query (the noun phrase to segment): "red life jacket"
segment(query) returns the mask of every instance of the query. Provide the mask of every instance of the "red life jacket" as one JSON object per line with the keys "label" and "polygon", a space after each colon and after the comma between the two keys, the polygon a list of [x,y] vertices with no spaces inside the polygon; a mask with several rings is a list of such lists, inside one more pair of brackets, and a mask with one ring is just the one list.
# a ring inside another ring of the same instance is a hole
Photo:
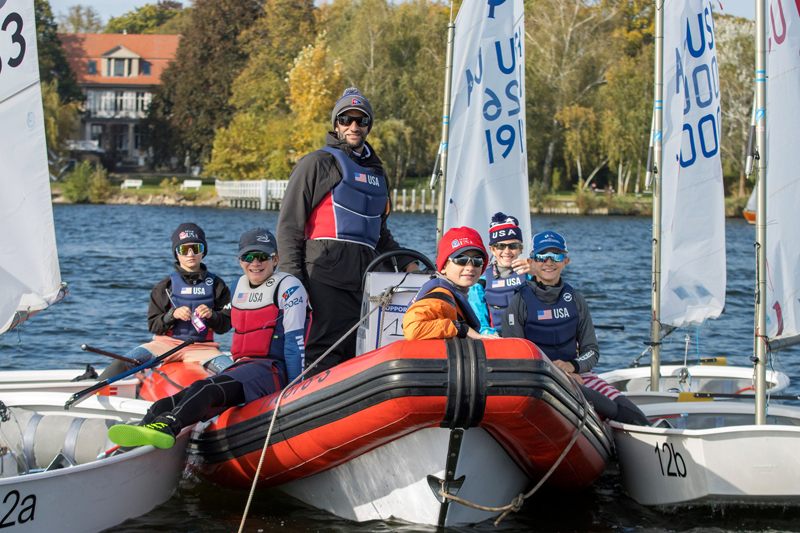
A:
{"label": "red life jacket", "polygon": [[276,272],[266,282],[254,289],[250,288],[249,282],[246,276],[242,276],[238,281],[232,297],[232,307],[231,316],[234,332],[231,353],[234,360],[246,357],[267,357],[277,324],[281,317],[281,312],[277,304],[277,292],[280,282],[289,274]]}

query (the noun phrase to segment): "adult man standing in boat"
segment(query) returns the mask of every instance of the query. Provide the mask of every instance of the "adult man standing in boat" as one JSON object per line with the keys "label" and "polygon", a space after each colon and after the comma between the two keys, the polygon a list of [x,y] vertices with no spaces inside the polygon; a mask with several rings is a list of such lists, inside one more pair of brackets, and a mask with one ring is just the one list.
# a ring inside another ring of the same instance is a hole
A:
{"label": "adult man standing in boat", "polygon": [[[292,171],[282,204],[277,227],[278,250],[280,259],[279,270],[293,275],[304,283],[314,310],[307,345],[306,361],[310,364],[326,351],[359,321],[362,296],[362,278],[367,266],[377,255],[401,247],[391,235],[386,222],[390,209],[385,173],[380,160],[366,140],[374,122],[373,110],[368,100],[355,88],[348,88],[334,106],[331,118],[333,129],[326,137],[326,146],[303,157]],[[353,333],[313,369],[317,374],[355,356],[356,335]],[[397,268],[410,272],[419,268],[411,257],[397,257]]]}

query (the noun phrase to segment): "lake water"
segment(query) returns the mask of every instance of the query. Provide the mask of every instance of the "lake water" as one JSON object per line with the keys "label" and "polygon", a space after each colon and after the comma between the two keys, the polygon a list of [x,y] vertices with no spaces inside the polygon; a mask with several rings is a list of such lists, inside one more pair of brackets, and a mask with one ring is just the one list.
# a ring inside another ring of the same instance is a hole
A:
{"label": "lake water", "polygon": [[[196,222],[206,231],[209,255],[204,263],[230,285],[242,274],[236,258],[240,233],[257,225],[275,229],[278,212],[139,206],[53,206],[62,279],[70,285],[69,297],[0,338],[0,369],[44,369],[74,367],[79,375],[87,362],[103,367],[108,360],[79,350],[82,343],[120,354],[149,339],[146,321],[149,293],[153,286],[172,271],[170,235],[180,222]],[[651,223],[648,218],[535,216],[532,220],[533,232],[552,229],[566,236],[572,261],[563,276],[586,296],[595,324],[624,325],[626,331],[598,330],[601,356],[598,372],[627,365],[643,350],[649,334]],[[592,488],[577,494],[538,494],[528,500],[520,513],[509,517],[496,529],[490,522],[464,531],[550,531],[554,532],[679,531],[800,531],[800,510],[791,508],[742,509],[729,507],[699,507],[667,512],[642,508],[621,491],[614,464]],[[690,359],[700,356],[726,356],[730,365],[749,365],[753,341],[754,227],[739,219],[727,221],[728,290],[725,313],[717,320],[698,328],[676,331],[664,341],[663,359],[675,360],[684,358],[685,333],[691,334]],[[187,474],[178,492],[171,500],[148,515],[125,523],[114,531],[135,532],[156,531],[207,532],[236,531],[246,502],[247,493],[223,489]],[[246,532],[348,531],[434,531],[423,527],[379,522],[355,524],[308,507],[275,490],[258,491],[250,510]],[[388,222],[397,242],[435,258],[435,219],[434,215],[395,213]],[[784,351],[777,367],[795,378],[788,392],[800,394],[800,366],[793,350]],[[230,347],[230,334],[220,338],[223,349]]]}

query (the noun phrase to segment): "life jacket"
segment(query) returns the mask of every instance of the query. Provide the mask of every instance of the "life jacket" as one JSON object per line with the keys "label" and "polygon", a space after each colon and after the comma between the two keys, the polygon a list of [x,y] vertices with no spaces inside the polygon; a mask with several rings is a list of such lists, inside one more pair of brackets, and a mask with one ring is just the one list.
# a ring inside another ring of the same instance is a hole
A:
{"label": "life jacket", "polygon": [[[457,314],[459,320],[467,323],[467,325],[476,330],[479,328],[479,321],[468,301],[468,299],[454,288],[450,283],[440,278],[434,278],[425,282],[417,293],[412,299],[409,306],[420,300],[427,298],[434,298],[443,300],[452,305],[456,308]],[[440,293],[431,293],[432,290],[438,287],[446,289],[453,298],[452,300],[447,299],[447,296]]]}
{"label": "life jacket", "polygon": [[525,338],[534,343],[552,360],[560,359],[567,362],[577,357],[577,337],[579,321],[578,313],[574,303],[574,293],[572,287],[565,282],[558,300],[552,305],[545,304],[537,297],[533,289],[526,283],[519,292],[527,307],[527,319],[524,325]]}
{"label": "life jacket", "polygon": [[378,243],[381,225],[381,217],[388,208],[388,194],[384,177],[377,174],[373,171],[357,164],[342,150],[326,147],[320,150],[334,155],[341,168],[343,178],[314,209],[308,219],[305,233],[306,239],[327,239],[347,241],[367,245],[374,249]]}
{"label": "life jacket", "polygon": [[247,277],[243,275],[237,282],[232,298],[231,322],[234,329],[231,349],[232,359],[237,360],[244,357],[258,357],[284,361],[283,349],[284,343],[283,314],[278,305],[277,297],[280,284],[289,274],[276,272],[257,288],[251,288]]}
{"label": "life jacket", "polygon": [[496,264],[492,264],[486,275],[485,280],[484,292],[489,314],[491,327],[500,332],[502,323],[502,316],[505,310],[509,305],[512,298],[515,292],[525,285],[527,278],[527,274],[513,274],[506,278],[500,278],[497,272]]}
{"label": "life jacket", "polygon": [[[172,301],[177,308],[187,306],[193,314],[197,307],[204,305],[213,309],[214,301],[214,283],[215,275],[207,271],[205,281],[194,285],[187,283],[178,272],[170,273]],[[167,332],[167,335],[180,340],[187,340],[191,338],[198,342],[206,342],[213,341],[213,331],[208,325],[204,331],[198,332],[192,324],[191,320],[176,320],[172,330]]]}

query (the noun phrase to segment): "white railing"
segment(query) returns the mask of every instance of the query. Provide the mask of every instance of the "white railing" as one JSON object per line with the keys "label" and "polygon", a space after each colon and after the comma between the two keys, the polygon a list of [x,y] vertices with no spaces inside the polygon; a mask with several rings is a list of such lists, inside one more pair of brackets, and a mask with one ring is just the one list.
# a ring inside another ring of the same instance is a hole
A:
{"label": "white railing", "polygon": [[227,181],[215,180],[216,195],[221,198],[232,200],[258,200],[260,210],[266,210],[269,204],[274,203],[276,204],[283,199],[288,181],[289,180],[258,180],[236,181]]}

